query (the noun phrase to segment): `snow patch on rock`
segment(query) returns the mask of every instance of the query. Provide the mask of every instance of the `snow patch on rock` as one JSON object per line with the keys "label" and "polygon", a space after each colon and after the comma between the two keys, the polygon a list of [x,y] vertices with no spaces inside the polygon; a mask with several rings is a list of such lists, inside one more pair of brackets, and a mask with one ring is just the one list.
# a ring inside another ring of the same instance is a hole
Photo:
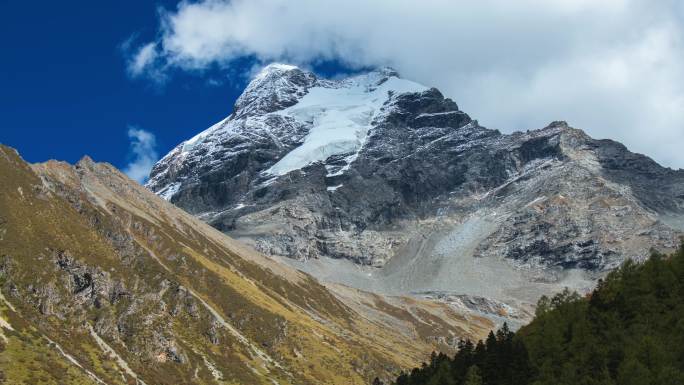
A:
{"label": "snow patch on rock", "polygon": [[350,154],[345,159],[347,165],[355,160],[367,137],[374,117],[379,113],[383,106],[393,95],[426,91],[428,87],[393,76],[385,78],[382,72],[374,72],[353,78],[336,84],[310,88],[307,93],[298,103],[279,112],[280,115],[291,117],[300,122],[311,126],[309,133],[302,144],[287,154],[266,172],[273,175],[283,175],[316,162],[323,161],[332,156]]}
{"label": "snow patch on rock", "polygon": [[226,126],[226,122],[229,120],[226,118],[213,125],[207,129],[196,135],[190,139],[182,143],[182,152],[186,153],[190,151],[198,144],[203,142],[203,140],[213,132],[222,128]]}
{"label": "snow patch on rock", "polygon": [[167,185],[164,189],[159,191],[157,194],[162,198],[167,201],[170,201],[173,196],[179,191],[181,184],[180,182],[174,182],[174,183]]}

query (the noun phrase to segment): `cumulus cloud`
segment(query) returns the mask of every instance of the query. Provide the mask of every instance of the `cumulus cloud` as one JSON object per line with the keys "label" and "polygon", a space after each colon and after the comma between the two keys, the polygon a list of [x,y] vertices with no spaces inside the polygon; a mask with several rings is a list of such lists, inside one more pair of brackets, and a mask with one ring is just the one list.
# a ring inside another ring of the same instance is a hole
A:
{"label": "cumulus cloud", "polygon": [[388,65],[395,67],[405,77],[439,88],[484,125],[507,132],[541,127],[553,120],[566,120],[594,136],[619,140],[635,151],[646,153],[665,165],[684,167],[684,30],[684,4],[677,0],[518,0],[424,0],[358,0],[336,1],[306,0],[205,0],[197,2],[181,2],[175,10],[161,12],[159,40],[141,46],[131,60],[129,70],[139,75],[160,73],[169,68],[197,71],[216,65],[228,69],[235,60],[249,56],[261,62],[282,61],[305,65],[326,60],[338,60],[353,68]]}
{"label": "cumulus cloud", "polygon": [[128,136],[130,140],[130,155],[132,159],[124,169],[124,172],[131,178],[142,184],[146,181],[153,166],[159,158],[156,149],[156,138],[154,134],[145,130],[132,127],[128,129]]}

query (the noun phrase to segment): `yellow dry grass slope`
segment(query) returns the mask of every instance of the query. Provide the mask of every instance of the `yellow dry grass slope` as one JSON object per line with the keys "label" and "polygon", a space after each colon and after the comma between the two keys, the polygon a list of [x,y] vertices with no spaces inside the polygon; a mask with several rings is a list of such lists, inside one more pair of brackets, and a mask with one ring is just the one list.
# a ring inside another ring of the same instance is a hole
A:
{"label": "yellow dry grass slope", "polygon": [[392,376],[400,369],[414,366],[434,349],[449,349],[447,344],[455,338],[479,338],[493,326],[486,319],[458,314],[445,305],[407,298],[384,297],[336,285],[324,285],[309,276],[259,254],[224,235],[144,189],[111,166],[85,158],[75,166],[53,161],[33,166],[26,164],[13,149],[0,146],[0,288],[4,295],[0,308],[0,370],[9,383],[204,384],[366,384],[375,376]]}

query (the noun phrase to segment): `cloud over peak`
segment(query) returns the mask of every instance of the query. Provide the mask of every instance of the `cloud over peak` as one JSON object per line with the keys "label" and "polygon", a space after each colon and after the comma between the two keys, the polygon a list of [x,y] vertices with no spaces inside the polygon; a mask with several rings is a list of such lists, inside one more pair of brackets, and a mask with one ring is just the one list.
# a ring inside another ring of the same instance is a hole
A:
{"label": "cloud over peak", "polygon": [[142,184],[146,181],[153,166],[159,158],[156,149],[156,138],[154,134],[145,130],[132,127],[128,129],[128,135],[130,142],[130,155],[132,159],[124,169],[124,173],[136,181]]}
{"label": "cloud over peak", "polygon": [[141,45],[129,61],[129,70],[132,75],[158,77],[169,67],[193,72],[215,65],[227,68],[236,60],[249,56],[262,62],[283,61],[304,65],[323,60],[336,60],[357,68],[389,65],[399,70],[404,77],[437,87],[485,125],[505,131],[538,128],[553,120],[563,119],[595,136],[619,139],[633,150],[646,153],[665,165],[684,167],[684,92],[684,4],[674,0],[651,1],[641,0],[522,0],[514,2],[502,0],[458,1],[451,0],[401,1],[389,0],[367,1],[206,0],[197,2],[181,2],[176,10],[161,12],[159,40]]}

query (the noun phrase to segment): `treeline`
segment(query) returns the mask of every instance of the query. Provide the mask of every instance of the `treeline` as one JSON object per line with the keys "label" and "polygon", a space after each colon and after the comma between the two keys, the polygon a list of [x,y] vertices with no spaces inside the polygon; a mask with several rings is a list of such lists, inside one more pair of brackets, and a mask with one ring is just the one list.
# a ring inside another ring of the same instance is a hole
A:
{"label": "treeline", "polygon": [[[461,344],[454,357],[433,354],[429,362],[407,373],[402,373],[393,384],[400,385],[527,385],[684,385],[684,245],[674,254],[667,257],[655,252],[647,262],[639,264],[629,261],[600,281],[590,296],[582,297],[567,290],[551,298],[543,297],[539,302],[534,320],[515,334],[505,327],[476,344],[467,341]],[[376,379],[375,385],[382,383]]]}

